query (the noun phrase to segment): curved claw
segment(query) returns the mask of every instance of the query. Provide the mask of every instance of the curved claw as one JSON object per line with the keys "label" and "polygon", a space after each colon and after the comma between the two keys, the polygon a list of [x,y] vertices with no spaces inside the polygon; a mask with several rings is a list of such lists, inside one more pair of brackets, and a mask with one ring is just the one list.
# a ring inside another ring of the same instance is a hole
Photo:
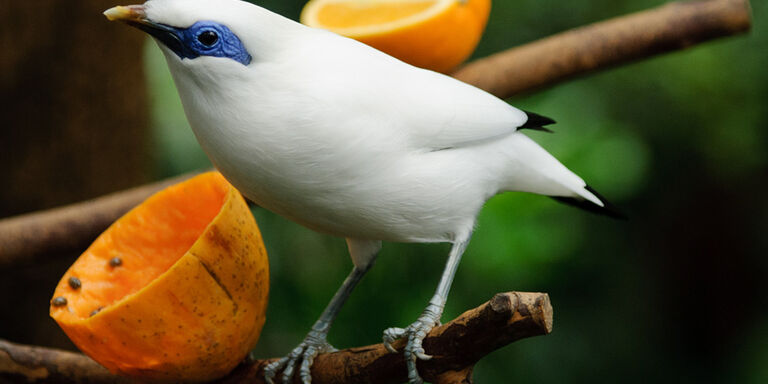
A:
{"label": "curved claw", "polygon": [[274,384],[274,378],[279,371],[282,370],[282,383],[287,384],[292,383],[297,362],[301,360],[299,367],[299,375],[303,384],[311,384],[311,367],[316,356],[322,352],[333,352],[338,350],[322,339],[312,338],[308,338],[291,351],[289,355],[267,365],[264,369],[264,373],[265,381],[269,384]]}
{"label": "curved claw", "polygon": [[288,362],[283,370],[282,378],[283,384],[290,384],[292,380],[294,368],[297,361],[303,352],[303,348],[301,346],[296,348],[290,353]]}
{"label": "curved claw", "polygon": [[284,357],[276,361],[271,363],[267,365],[264,369],[264,373],[265,381],[269,384],[274,384],[274,378],[277,372],[284,367],[287,363],[289,359],[288,357]]}
{"label": "curved claw", "polygon": [[428,360],[433,358],[433,356],[426,354],[422,344],[423,340],[431,329],[437,325],[438,321],[432,318],[432,316],[426,315],[420,318],[406,328],[390,328],[384,331],[383,338],[385,348],[391,352],[397,352],[391,345],[395,340],[407,337],[408,341],[404,350],[408,372],[409,383],[414,384],[421,384],[423,381],[419,374],[416,366],[417,360]]}
{"label": "curved claw", "polygon": [[383,343],[385,347],[389,352],[393,353],[397,353],[397,351],[391,344],[395,341],[403,337],[406,333],[406,329],[394,327],[386,329],[383,333]]}
{"label": "curved claw", "polygon": [[306,384],[311,383],[311,371],[310,369],[314,361],[314,358],[318,355],[319,351],[314,347],[309,347],[305,352],[300,368],[299,373],[302,382]]}

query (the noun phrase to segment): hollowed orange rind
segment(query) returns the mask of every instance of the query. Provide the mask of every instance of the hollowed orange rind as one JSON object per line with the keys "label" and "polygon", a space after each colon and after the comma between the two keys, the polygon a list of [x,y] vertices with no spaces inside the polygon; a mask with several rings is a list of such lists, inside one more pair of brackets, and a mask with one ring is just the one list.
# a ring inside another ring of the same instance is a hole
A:
{"label": "hollowed orange rind", "polygon": [[268,261],[259,230],[242,196],[219,173],[209,172],[168,188],[154,195],[119,219],[96,240],[65,273],[55,291],[49,312],[78,348],[114,373],[145,379],[164,381],[209,381],[227,374],[242,360],[257,341],[264,323],[269,284]]}

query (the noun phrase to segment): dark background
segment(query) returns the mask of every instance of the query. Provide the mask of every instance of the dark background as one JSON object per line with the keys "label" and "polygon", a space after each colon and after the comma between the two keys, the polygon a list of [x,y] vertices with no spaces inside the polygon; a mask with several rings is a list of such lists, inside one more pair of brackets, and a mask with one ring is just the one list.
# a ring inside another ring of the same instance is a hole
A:
{"label": "dark background", "polygon": [[[584,213],[537,196],[509,193],[492,198],[481,213],[475,235],[458,272],[443,320],[449,319],[505,290],[549,292],[556,313],[554,334],[518,342],[489,356],[475,369],[478,383],[521,381],[531,383],[632,382],[768,383],[768,197],[768,54],[767,3],[753,0],[754,26],[749,35],[722,40],[566,83],[551,89],[510,100],[514,105],[556,118],[555,135],[534,132],[530,135],[631,216],[626,223]],[[159,50],[136,31],[105,21],[99,12],[116,4],[111,0],[17,2],[0,0],[0,84],[4,123],[0,129],[0,157],[7,178],[0,191],[0,217],[73,202],[156,179],[210,166],[191,135]],[[255,352],[261,357],[284,355],[302,339],[351,267],[343,239],[320,235],[263,210],[254,209],[270,255],[272,286],[267,324]],[[351,297],[331,331],[330,342],[341,348],[379,342],[383,328],[408,325],[419,315],[437,284],[449,246],[386,243],[378,262]],[[664,4],[649,0],[497,0],[476,58],[584,24]],[[51,262],[36,262],[0,271],[0,337],[14,342],[74,348],[47,314],[48,301],[59,278],[77,255],[60,255]],[[275,0],[256,2],[296,20],[303,1]]]}

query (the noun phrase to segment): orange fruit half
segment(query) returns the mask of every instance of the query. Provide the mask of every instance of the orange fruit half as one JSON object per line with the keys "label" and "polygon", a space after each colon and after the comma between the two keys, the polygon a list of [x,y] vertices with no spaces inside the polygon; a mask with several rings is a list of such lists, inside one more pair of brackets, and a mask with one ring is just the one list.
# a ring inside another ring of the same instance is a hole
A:
{"label": "orange fruit half", "polygon": [[221,377],[233,369],[256,343],[265,320],[269,281],[267,257],[258,227],[243,198],[219,173],[211,172],[203,174],[159,192],[126,214],[106,230],[72,265],[59,282],[51,302],[50,314],[70,338],[82,351],[113,372],[140,378],[164,381],[206,381]]}
{"label": "orange fruit half", "polygon": [[413,65],[446,73],[454,69],[471,55],[480,40],[490,12],[490,0],[310,0],[303,9],[300,21],[308,26],[326,29],[360,41]]}

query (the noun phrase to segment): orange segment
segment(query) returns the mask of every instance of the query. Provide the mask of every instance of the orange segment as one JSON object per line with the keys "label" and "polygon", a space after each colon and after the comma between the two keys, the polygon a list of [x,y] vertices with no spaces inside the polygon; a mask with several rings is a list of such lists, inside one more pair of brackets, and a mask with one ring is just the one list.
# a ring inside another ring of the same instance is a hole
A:
{"label": "orange segment", "polygon": [[490,10],[490,0],[310,0],[302,11],[301,20],[306,25],[330,30],[339,34],[356,39],[413,65],[442,72],[448,72],[460,64],[473,52],[483,32]]}
{"label": "orange segment", "polygon": [[259,230],[243,198],[220,174],[210,172],[163,190],[126,214],[105,231],[67,271],[56,288],[50,310],[51,315],[80,349],[113,372],[141,378],[168,381],[204,381],[223,376],[237,365],[254,345],[264,324],[268,290],[268,263]]}

